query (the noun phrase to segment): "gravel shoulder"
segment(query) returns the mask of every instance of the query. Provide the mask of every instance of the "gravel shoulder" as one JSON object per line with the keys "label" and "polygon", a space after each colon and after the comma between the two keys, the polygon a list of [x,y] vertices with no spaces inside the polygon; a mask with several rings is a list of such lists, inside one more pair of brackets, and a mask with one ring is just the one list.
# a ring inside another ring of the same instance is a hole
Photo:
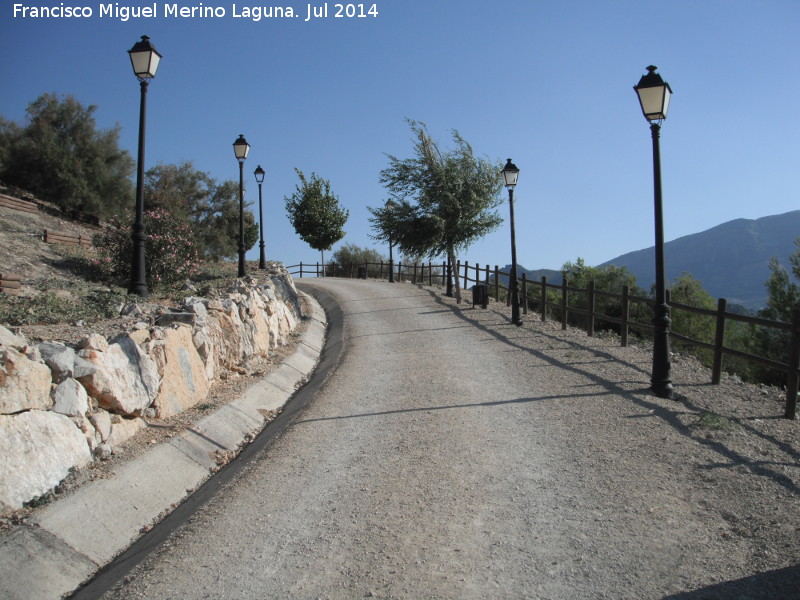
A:
{"label": "gravel shoulder", "polygon": [[797,422],[783,420],[782,392],[727,380],[712,387],[709,372],[690,357],[675,357],[672,370],[679,401],[658,399],[649,393],[650,351],[641,347],[621,348],[615,337],[593,337],[527,316],[523,328],[511,326],[506,306],[491,303],[486,311],[442,297],[439,289],[387,283],[327,280],[310,283],[336,295],[344,313],[344,350],[339,367],[324,382],[311,405],[272,447],[104,598],[485,598],[612,599],[800,598],[800,457]]}

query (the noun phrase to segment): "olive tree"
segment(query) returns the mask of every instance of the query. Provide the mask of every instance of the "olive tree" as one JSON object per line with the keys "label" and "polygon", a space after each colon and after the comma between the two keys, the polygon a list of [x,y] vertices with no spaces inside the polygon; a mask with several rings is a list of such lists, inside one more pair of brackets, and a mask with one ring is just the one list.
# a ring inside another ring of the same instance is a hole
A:
{"label": "olive tree", "polygon": [[[503,222],[496,209],[501,202],[500,191],[502,186],[499,163],[474,157],[472,146],[456,131],[452,132],[454,148],[446,152],[441,151],[437,143],[431,139],[425,124],[408,120],[415,139],[412,157],[403,159],[388,154],[389,166],[381,172],[381,181],[393,197],[394,206],[371,209],[373,227],[381,236],[390,237],[406,255],[433,258],[445,254],[453,267],[456,263],[456,254],[498,227]],[[457,276],[455,282],[455,295],[458,302],[462,299]],[[448,274],[448,295],[452,295],[452,275]]]}

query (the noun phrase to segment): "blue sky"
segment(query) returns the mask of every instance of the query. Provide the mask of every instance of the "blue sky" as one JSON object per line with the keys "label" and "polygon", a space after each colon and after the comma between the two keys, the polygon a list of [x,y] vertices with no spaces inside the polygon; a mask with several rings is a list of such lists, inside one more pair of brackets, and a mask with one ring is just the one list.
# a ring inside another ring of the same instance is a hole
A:
{"label": "blue sky", "polygon": [[[556,268],[580,256],[592,265],[653,244],[651,136],[632,87],[653,63],[675,92],[661,138],[666,240],[676,239],[736,218],[755,218],[799,209],[800,131],[798,124],[800,36],[800,3],[796,0],[559,0],[377,0],[377,18],[333,18],[336,3],[329,3],[329,17],[306,22],[307,4],[288,0],[266,6],[292,6],[299,18],[246,19],[232,15],[256,3],[213,0],[177,4],[223,8],[223,18],[175,18],[162,15],[168,2],[156,1],[157,17],[122,20],[99,16],[101,2],[94,0],[19,0],[26,6],[81,6],[93,9],[91,18],[14,18],[13,1],[3,0],[0,9],[1,80],[0,115],[22,123],[27,105],[44,92],[73,95],[84,104],[95,104],[98,127],[122,126],[121,145],[136,157],[139,91],[126,51],[145,33],[164,57],[148,96],[146,167],[189,160],[219,180],[239,178],[231,144],[241,132],[253,146],[246,165],[246,199],[257,206],[258,192],[252,173],[259,163],[267,172],[263,190],[267,256],[291,264],[318,261],[319,254],[298,239],[285,215],[284,200],[296,187],[295,167],[325,177],[350,213],[343,241],[386,251],[370,239],[367,206],[380,206],[388,197],[378,178],[389,154],[409,157],[413,143],[405,117],[425,122],[444,148],[450,146],[450,130],[457,129],[480,155],[500,162],[511,156],[521,171],[515,197],[519,264],[529,268]],[[502,265],[511,262],[508,223],[460,255],[461,260]],[[153,2],[122,2],[119,6],[153,6]],[[247,257],[257,259],[257,246]]]}

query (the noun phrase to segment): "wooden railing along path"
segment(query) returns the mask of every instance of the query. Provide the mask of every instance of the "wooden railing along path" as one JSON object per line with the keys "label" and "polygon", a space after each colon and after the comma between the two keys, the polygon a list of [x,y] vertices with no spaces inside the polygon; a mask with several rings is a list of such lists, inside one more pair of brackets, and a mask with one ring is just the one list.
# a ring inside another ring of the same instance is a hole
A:
{"label": "wooden railing along path", "polygon": [[43,238],[46,243],[52,243],[50,244],[60,243],[78,245],[85,247],[89,247],[92,246],[92,242],[91,237],[85,235],[62,232],[45,229]]}
{"label": "wooden railing along path", "polygon": [[[713,353],[711,383],[720,384],[725,356],[734,357],[782,372],[786,377],[785,418],[795,419],[797,415],[797,399],[800,376],[800,310],[794,310],[791,323],[728,312],[726,298],[718,299],[716,310],[700,308],[669,301],[671,309],[715,318],[714,343],[709,343],[670,331],[672,338],[689,345],[709,350]],[[530,305],[535,306],[543,321],[548,320],[548,308],[557,308],[563,330],[567,329],[570,314],[585,315],[587,322],[586,333],[593,337],[597,321],[619,325],[621,345],[627,347],[630,330],[653,332],[653,325],[630,320],[631,303],[653,305],[653,299],[630,294],[627,286],[618,294],[597,290],[592,280],[586,288],[571,287],[566,277],[560,284],[549,284],[545,276],[539,281],[528,281],[524,272],[519,280],[520,300],[523,313],[527,314]],[[731,321],[789,332],[789,362],[785,363],[724,346],[726,324]],[[325,276],[387,278],[391,267],[395,280],[444,285],[446,281],[447,264],[390,264],[382,262],[345,265],[325,264]],[[502,284],[501,277],[510,278],[510,273],[502,271],[496,266],[492,269],[458,261],[453,276],[463,280],[463,289],[469,288],[470,283],[485,287],[486,292],[492,291],[496,301],[501,301],[501,295],[510,303],[508,288]],[[320,264],[300,264],[287,267],[292,276],[312,275],[316,277],[323,275]],[[606,315],[595,311],[597,297],[610,298],[619,308],[619,316]],[[587,309],[569,305],[569,292],[586,294]],[[558,302],[548,298],[547,290],[559,290]]]}

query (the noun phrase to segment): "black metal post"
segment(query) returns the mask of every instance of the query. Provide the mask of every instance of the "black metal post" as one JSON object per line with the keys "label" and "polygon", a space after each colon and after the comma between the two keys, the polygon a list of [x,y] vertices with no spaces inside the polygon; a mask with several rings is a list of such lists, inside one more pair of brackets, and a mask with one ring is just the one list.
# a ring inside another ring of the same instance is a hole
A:
{"label": "black metal post", "polygon": [[262,182],[258,182],[259,194],[259,213],[260,235],[260,245],[259,270],[265,270],[266,267],[265,262],[265,246],[263,230],[263,221],[262,198]]}
{"label": "black metal post", "polygon": [[145,256],[145,250],[146,236],[143,218],[144,206],[144,194],[143,190],[144,178],[145,135],[146,117],[146,102],[148,83],[147,79],[140,79],[140,87],[141,91],[140,102],[137,177],[135,219],[132,230],[133,252],[132,261],[131,280],[128,292],[146,299],[149,295],[146,281]]}
{"label": "black metal post", "polygon": [[664,246],[660,154],[660,124],[653,122],[651,126],[653,149],[654,186],[655,238],[656,286],[653,325],[655,329],[654,333],[653,366],[651,380],[651,389],[657,397],[673,399],[673,388],[671,380],[671,356],[669,335],[671,322],[670,315],[670,310],[666,297],[666,289],[664,259]]}
{"label": "black metal post", "polygon": [[244,206],[243,197],[243,168],[244,160],[240,159],[239,162],[239,233],[238,248],[238,277],[241,278],[246,275],[245,260],[244,229],[243,206]]}
{"label": "black metal post", "polygon": [[393,243],[391,237],[389,239],[389,283],[395,283],[394,276],[393,250]]}
{"label": "black metal post", "polygon": [[520,316],[519,303],[519,287],[517,277],[517,263],[515,233],[514,210],[513,187],[508,188],[509,195],[510,217],[511,241],[511,257],[512,261],[509,285],[512,314],[512,323],[517,326],[522,326],[522,321]]}

